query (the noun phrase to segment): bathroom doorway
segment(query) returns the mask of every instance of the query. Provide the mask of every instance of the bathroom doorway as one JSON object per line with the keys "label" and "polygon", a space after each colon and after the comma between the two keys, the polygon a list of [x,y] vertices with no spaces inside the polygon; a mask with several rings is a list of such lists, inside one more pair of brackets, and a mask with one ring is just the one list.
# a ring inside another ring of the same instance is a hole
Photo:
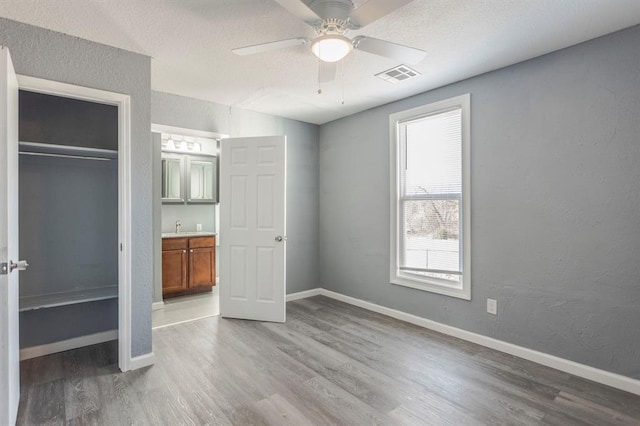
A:
{"label": "bathroom doorway", "polygon": [[224,135],[208,132],[154,124],[152,128],[152,140],[154,156],[154,291],[152,319],[152,328],[157,328],[216,315],[219,315],[218,271],[219,219],[218,188],[219,141]]}

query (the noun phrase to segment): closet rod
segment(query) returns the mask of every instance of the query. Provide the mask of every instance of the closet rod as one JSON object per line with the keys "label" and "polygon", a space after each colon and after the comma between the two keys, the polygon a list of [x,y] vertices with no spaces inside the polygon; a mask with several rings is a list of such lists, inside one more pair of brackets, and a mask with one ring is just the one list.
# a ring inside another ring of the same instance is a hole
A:
{"label": "closet rod", "polygon": [[108,158],[97,157],[87,156],[83,156],[66,154],[62,154],[42,153],[37,152],[19,151],[19,154],[25,155],[38,156],[52,157],[69,158],[76,159],[91,160],[106,161],[110,161],[114,159]]}
{"label": "closet rod", "polygon": [[76,146],[39,143],[19,141],[19,151],[21,154],[30,155],[79,159],[98,160],[118,159],[118,150],[113,150]]}

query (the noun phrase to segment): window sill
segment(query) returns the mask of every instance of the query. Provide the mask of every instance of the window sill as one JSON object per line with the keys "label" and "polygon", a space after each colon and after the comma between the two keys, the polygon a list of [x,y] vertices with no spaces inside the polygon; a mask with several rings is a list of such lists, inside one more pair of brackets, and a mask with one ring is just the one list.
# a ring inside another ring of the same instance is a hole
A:
{"label": "window sill", "polygon": [[424,291],[448,296],[467,300],[471,300],[470,287],[469,283],[467,283],[466,288],[457,288],[454,286],[448,286],[436,283],[431,283],[427,280],[424,281],[420,280],[415,280],[398,276],[396,276],[391,278],[391,284],[407,287]]}

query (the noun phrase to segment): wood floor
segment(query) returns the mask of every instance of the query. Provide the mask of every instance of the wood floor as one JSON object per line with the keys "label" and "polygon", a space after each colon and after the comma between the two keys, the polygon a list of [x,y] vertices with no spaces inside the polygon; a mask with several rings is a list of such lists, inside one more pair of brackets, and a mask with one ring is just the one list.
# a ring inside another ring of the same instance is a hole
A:
{"label": "wood floor", "polygon": [[462,341],[326,298],[320,296],[287,303],[287,324],[278,324],[224,319],[214,317],[153,330],[156,366],[121,374],[116,366],[117,345],[113,342],[22,362],[22,392],[18,424],[135,425],[312,425],[336,424],[347,425],[401,424],[422,425],[535,425],[539,424],[578,425],[640,424],[640,397],[610,388],[470,343]]}

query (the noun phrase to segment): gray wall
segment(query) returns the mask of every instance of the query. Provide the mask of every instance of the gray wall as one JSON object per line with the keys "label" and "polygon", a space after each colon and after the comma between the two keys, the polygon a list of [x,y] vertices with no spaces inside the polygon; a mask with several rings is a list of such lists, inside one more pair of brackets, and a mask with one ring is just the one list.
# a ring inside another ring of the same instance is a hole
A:
{"label": "gray wall", "polygon": [[151,352],[151,313],[153,261],[152,248],[152,201],[150,126],[150,58],[145,56],[110,47],[74,37],[5,19],[0,19],[0,43],[10,49],[16,73],[131,95],[131,128],[132,146],[131,150],[132,210],[132,272],[132,357]]}
{"label": "gray wall", "polygon": [[[19,165],[20,257],[29,260],[30,268],[20,274],[20,298],[37,298],[46,295],[118,286],[118,186],[117,161],[97,161],[48,157],[37,157],[21,155]],[[89,304],[90,308],[77,305],[24,311],[20,313],[20,337],[21,347],[35,346],[118,328],[118,309],[117,300],[105,300]]]}
{"label": "gray wall", "polygon": [[180,220],[181,224],[181,231],[196,231],[196,224],[202,224],[202,231],[216,231],[215,226],[215,204],[162,204],[162,217],[161,232],[175,232],[175,226],[176,220]]}
{"label": "gray wall", "polygon": [[153,252],[153,293],[152,300],[154,303],[162,301],[162,275],[161,260],[162,240],[159,231],[162,227],[161,216],[162,167],[161,162],[161,133],[151,133],[152,151],[152,230]]}
{"label": "gray wall", "polygon": [[118,150],[118,108],[115,106],[45,94],[19,90],[19,135],[20,141],[62,145],[79,146],[102,149]]}
{"label": "gray wall", "polygon": [[[640,53],[640,26],[323,125],[320,129],[320,266],[322,287],[460,328],[631,377],[640,378],[640,214]],[[472,302],[389,284],[389,114],[466,93],[471,93],[472,271]],[[498,299],[498,316],[486,314],[486,298]]]}
{"label": "gray wall", "polygon": [[[53,343],[78,337],[118,329],[118,299],[107,299],[98,301],[20,312],[20,347],[24,348]],[[99,321],[83,320],[92,317],[99,318]],[[22,329],[30,330],[30,333],[23,333]]]}
{"label": "gray wall", "polygon": [[[152,92],[151,113],[153,123],[219,133],[233,137],[250,136],[287,135],[287,236],[287,294],[319,287],[318,252],[318,230],[319,224],[318,209],[318,126],[310,124],[205,101],[158,92]],[[156,256],[156,268],[161,268],[161,260]],[[160,214],[157,203],[154,214]],[[159,153],[153,161],[160,162]],[[161,182],[158,177],[155,181],[158,186]]]}
{"label": "gray wall", "polygon": [[20,297],[34,296],[118,285],[118,187],[117,160],[97,161],[20,155],[20,192],[19,196],[20,226],[20,257],[29,260],[30,268],[20,274]]}

